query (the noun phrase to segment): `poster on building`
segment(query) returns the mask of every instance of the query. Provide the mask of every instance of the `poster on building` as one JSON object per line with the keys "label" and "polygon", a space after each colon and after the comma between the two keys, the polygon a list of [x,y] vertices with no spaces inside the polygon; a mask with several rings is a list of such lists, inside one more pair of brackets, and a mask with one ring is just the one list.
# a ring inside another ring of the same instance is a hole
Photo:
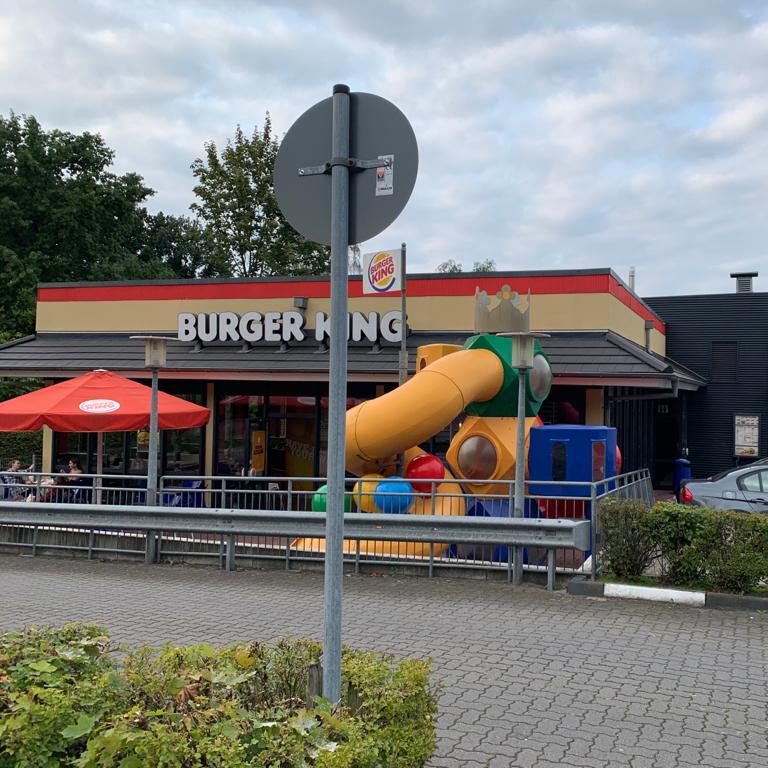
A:
{"label": "poster on building", "polygon": [[734,442],[735,442],[734,453],[735,457],[754,457],[758,456],[759,450],[759,440],[760,416],[744,415],[735,415],[735,419]]}
{"label": "poster on building", "polygon": [[400,264],[400,249],[395,250],[371,252],[363,255],[363,294],[380,294],[401,291],[402,279]]}

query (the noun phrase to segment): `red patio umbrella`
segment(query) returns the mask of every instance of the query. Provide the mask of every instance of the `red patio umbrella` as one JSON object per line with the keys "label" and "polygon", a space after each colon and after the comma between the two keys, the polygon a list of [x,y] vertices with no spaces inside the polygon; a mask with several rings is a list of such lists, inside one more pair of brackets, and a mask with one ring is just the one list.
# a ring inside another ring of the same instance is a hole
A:
{"label": "red patio umbrella", "polygon": [[[105,370],[97,370],[0,403],[0,431],[19,431],[36,430],[45,425],[62,432],[100,432],[137,430],[146,427],[149,423],[152,388]],[[201,426],[208,422],[210,414],[209,409],[159,391],[158,396],[158,425],[160,429],[183,429]]]}
{"label": "red patio umbrella", "polygon": [[[83,375],[0,403],[0,431],[21,431],[36,430],[44,426],[63,432],[98,432],[97,457],[97,474],[102,474],[103,432],[138,430],[149,426],[152,388],[105,370],[96,370]],[[162,392],[158,392],[158,429],[184,429],[202,426],[208,422],[210,415],[209,409]]]}

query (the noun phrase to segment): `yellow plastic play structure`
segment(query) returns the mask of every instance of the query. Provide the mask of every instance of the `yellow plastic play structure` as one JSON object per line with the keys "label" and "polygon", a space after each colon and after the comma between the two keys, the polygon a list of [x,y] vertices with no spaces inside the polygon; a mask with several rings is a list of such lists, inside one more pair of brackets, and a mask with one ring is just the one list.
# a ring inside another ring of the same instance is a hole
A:
{"label": "yellow plastic play structure", "polygon": [[[346,472],[361,478],[352,497],[359,511],[380,511],[373,505],[373,492],[379,483],[394,475],[399,464],[405,470],[416,458],[426,453],[417,446],[442,430],[469,408],[494,401],[496,405],[488,408],[488,416],[469,413],[453,441],[446,457],[451,469],[443,468],[442,481],[433,487],[427,478],[429,492],[414,493],[406,512],[410,514],[465,515],[465,490],[477,496],[497,492],[485,481],[513,478],[516,461],[514,436],[517,418],[495,414],[516,412],[516,399],[510,403],[510,367],[498,350],[500,342],[495,339],[489,348],[464,348],[454,345],[426,345],[417,350],[416,374],[397,389],[350,409],[346,419]],[[360,552],[373,555],[423,556],[428,554],[431,545],[400,542],[370,542],[360,542]],[[294,544],[299,549],[324,550],[324,541],[302,539]],[[356,542],[345,541],[345,552],[355,552]],[[526,417],[526,439],[536,419]]]}

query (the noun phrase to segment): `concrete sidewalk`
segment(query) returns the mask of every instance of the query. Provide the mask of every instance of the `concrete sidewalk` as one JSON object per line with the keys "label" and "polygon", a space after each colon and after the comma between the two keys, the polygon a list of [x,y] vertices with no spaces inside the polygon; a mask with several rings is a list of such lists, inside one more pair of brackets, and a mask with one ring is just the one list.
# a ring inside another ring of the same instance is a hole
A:
{"label": "concrete sidewalk", "polygon": [[[573,598],[536,587],[512,588],[507,585],[472,580],[349,576],[345,580],[344,639],[348,644],[407,656],[434,657],[434,680],[441,683],[438,751],[431,764],[443,768],[605,766],[728,768],[767,766],[766,715],[768,708],[768,615],[744,612],[714,611],[660,604]],[[272,640],[284,634],[322,637],[322,577],[318,574],[250,571],[226,573],[211,569],[0,556],[0,629],[85,619],[107,625],[117,640],[135,643]]]}

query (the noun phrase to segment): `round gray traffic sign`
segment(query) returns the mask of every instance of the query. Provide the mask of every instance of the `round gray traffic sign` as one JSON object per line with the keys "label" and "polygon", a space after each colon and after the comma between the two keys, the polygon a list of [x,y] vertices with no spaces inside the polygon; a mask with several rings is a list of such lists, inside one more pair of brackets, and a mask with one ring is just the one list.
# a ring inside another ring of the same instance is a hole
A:
{"label": "round gray traffic sign", "polygon": [[395,220],[406,204],[414,188],[418,166],[418,148],[412,127],[401,111],[390,102],[376,95],[365,93],[350,93],[350,107],[349,158],[332,158],[332,138],[333,98],[328,98],[316,104],[299,117],[287,133],[280,146],[274,169],[274,186],[276,198],[284,216],[293,227],[309,240],[327,245],[331,244],[331,166],[349,159],[349,243],[360,243],[381,232]]}

